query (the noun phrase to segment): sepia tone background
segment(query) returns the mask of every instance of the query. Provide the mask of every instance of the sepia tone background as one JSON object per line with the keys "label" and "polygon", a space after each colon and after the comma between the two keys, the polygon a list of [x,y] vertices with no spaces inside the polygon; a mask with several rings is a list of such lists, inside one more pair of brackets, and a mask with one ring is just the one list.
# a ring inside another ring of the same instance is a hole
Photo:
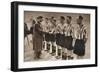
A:
{"label": "sepia tone background", "polygon": [[[87,29],[88,39],[86,44],[86,48],[84,49],[86,49],[84,59],[89,59],[90,57],[90,49],[91,51],[90,46],[90,16],[91,15],[87,14],[82,13],[84,14],[76,13],[65,13],[51,12],[44,12],[30,11],[24,11],[24,22],[27,23],[28,27],[29,30],[32,25],[32,23],[31,23],[34,18],[34,21],[37,16],[41,16],[45,17],[43,18],[48,17],[48,18],[54,16],[57,20],[58,21],[59,21],[59,17],[62,16],[64,16],[66,19],[66,16],[72,16],[72,23],[74,27],[76,24],[76,20],[80,14],[81,15],[82,15],[84,19],[83,20],[83,25],[84,23]],[[29,46],[27,43],[27,39],[24,40],[24,61],[34,61],[34,53],[32,45],[32,35],[28,35],[29,40],[30,44]],[[56,60],[56,58],[55,58],[49,54],[45,52],[44,53],[43,51],[41,56],[43,58],[39,61],[44,60],[42,61],[47,60]],[[75,59],[76,57],[76,55],[74,54]]]}

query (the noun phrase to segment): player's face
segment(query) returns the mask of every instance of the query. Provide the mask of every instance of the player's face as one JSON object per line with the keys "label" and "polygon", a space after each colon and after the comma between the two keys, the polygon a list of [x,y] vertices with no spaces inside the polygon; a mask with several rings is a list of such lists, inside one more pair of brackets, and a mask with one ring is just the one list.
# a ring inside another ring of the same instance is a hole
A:
{"label": "player's face", "polygon": [[56,25],[56,20],[53,20],[52,23]]}
{"label": "player's face", "polygon": [[41,19],[37,19],[37,22],[42,22],[43,20],[43,18],[39,18]]}
{"label": "player's face", "polygon": [[40,22],[44,21],[43,20],[43,18],[39,19]]}
{"label": "player's face", "polygon": [[64,22],[64,19],[60,19],[60,21],[63,25]]}
{"label": "player's face", "polygon": [[46,19],[45,17],[45,21],[48,21],[47,17]]}
{"label": "player's face", "polygon": [[82,19],[77,19],[77,24],[82,24]]}
{"label": "player's face", "polygon": [[70,24],[71,23],[71,19],[69,18],[67,18],[67,23]]}

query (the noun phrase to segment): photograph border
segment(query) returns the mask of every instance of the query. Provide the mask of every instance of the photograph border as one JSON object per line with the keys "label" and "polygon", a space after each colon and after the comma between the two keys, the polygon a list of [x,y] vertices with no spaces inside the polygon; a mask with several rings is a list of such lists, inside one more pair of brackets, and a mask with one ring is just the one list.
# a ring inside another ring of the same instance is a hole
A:
{"label": "photograph border", "polygon": [[[25,2],[13,1],[15,2],[11,2],[11,71],[16,71],[14,72],[19,71],[26,71],[39,70],[43,70],[58,69],[73,68],[89,67],[96,67],[97,65],[97,56],[98,58],[97,53],[97,43],[98,45],[97,41],[98,37],[97,36],[97,15],[98,17],[97,13],[97,9],[98,11],[97,6],[90,6],[76,5],[62,4],[57,4],[43,3],[29,2]],[[60,66],[46,67],[32,68],[18,68],[18,25],[19,27],[18,22],[18,6],[20,5],[28,5],[39,6],[43,6],[56,7],[60,7],[67,8],[65,7],[70,8],[75,8],[90,9],[94,9],[95,11],[95,64],[91,64],[87,65],[88,64],[84,65],[76,65],[72,66],[74,65],[70,66]]]}

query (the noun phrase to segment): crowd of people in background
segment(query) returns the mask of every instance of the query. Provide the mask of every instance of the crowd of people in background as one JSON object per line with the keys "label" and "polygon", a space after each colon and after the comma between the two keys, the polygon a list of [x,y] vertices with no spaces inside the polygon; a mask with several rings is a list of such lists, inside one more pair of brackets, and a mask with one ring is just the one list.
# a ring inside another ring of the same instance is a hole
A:
{"label": "crowd of people in background", "polygon": [[51,54],[51,55],[56,57],[56,59],[57,59],[61,58],[60,59],[64,60],[69,59],[67,60],[74,59],[73,54],[76,54],[77,56],[77,58],[83,58],[85,54],[85,44],[87,40],[87,31],[86,27],[83,23],[84,18],[80,15],[76,20],[76,24],[77,23],[76,27],[72,26],[75,24],[72,24],[73,17],[71,16],[60,16],[58,19],[52,16],[53,17],[46,17],[40,16],[36,17],[36,20],[32,20],[32,28],[31,26],[30,31],[27,27],[27,23],[24,23],[24,37],[26,38],[28,34],[32,34],[33,35],[32,39],[33,37],[33,49],[35,57],[33,58],[38,59],[40,59],[41,58],[42,50],[46,51]]}

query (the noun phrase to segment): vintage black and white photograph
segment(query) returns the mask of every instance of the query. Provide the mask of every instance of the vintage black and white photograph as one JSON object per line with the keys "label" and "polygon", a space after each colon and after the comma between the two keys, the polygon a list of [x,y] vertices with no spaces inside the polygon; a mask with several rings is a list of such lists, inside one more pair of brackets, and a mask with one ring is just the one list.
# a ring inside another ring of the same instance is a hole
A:
{"label": "vintage black and white photograph", "polygon": [[48,12],[30,11],[24,11],[24,25],[23,23],[24,29],[24,60],[25,62],[30,61],[39,61],[62,60],[67,60],[84,59],[89,59],[90,57],[90,24],[90,14],[71,13],[66,13],[52,12]]}
{"label": "vintage black and white photograph", "polygon": [[42,3],[22,2],[12,2],[12,16],[11,18],[12,22],[11,26],[12,24],[11,30],[12,28],[12,36],[11,41],[12,39],[11,58],[11,70],[14,71],[18,71],[37,70],[56,69],[68,68],[87,67],[97,66],[97,7],[95,6],[90,6],[72,5],[54,4]]}

